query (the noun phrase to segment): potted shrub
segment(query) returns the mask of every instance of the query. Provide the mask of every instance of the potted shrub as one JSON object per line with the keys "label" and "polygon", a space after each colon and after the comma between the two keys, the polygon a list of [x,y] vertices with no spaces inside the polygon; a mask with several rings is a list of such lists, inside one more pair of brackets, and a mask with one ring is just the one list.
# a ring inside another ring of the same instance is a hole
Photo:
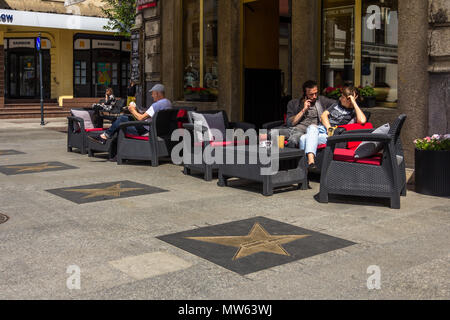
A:
{"label": "potted shrub", "polygon": [[376,105],[376,93],[373,87],[369,86],[365,86],[367,87],[359,87],[358,90],[361,103],[360,102],[361,107],[369,108],[377,106]]}
{"label": "potted shrub", "polygon": [[211,91],[211,89],[200,87],[187,87],[184,92],[186,101],[215,101],[216,97]]}
{"label": "potted shrub", "polygon": [[426,137],[422,139],[418,139],[414,140],[415,148],[415,186],[416,192],[436,196],[450,196],[450,134],[442,135],[435,134],[431,137]]}

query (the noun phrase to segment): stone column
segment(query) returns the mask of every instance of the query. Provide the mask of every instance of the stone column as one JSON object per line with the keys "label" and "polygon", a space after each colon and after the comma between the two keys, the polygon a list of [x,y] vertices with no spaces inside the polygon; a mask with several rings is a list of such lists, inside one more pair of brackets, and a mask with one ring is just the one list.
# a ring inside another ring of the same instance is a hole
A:
{"label": "stone column", "polygon": [[2,72],[0,72],[0,108],[2,108],[4,107],[5,95],[5,86],[4,71],[3,73],[4,68],[5,54],[4,50],[3,39],[0,46],[0,70],[2,70]]}
{"label": "stone column", "polygon": [[302,95],[302,86],[305,81],[311,79],[319,81],[319,70],[320,50],[318,43],[320,38],[319,29],[319,14],[318,1],[304,0],[294,0],[292,3],[292,87],[292,94],[295,99]]}
{"label": "stone column", "polygon": [[183,97],[183,58],[182,35],[182,0],[164,0],[162,3],[161,24],[162,22],[162,38],[161,49],[162,55],[161,59],[162,63],[162,81],[166,88],[166,97],[172,101],[176,101]]}
{"label": "stone column", "polygon": [[241,15],[240,0],[218,0],[218,55],[219,91],[218,106],[226,111],[231,121],[236,121],[241,120],[241,108],[242,80],[241,51]]}
{"label": "stone column", "polygon": [[155,7],[144,9],[143,14],[144,38],[144,48],[143,46],[144,54],[143,58],[144,68],[144,75],[143,80],[144,82],[142,87],[144,91],[144,102],[146,107],[154,103],[150,93],[148,92],[155,83],[160,83],[162,79],[161,74],[161,1],[158,1]]}
{"label": "stone column", "polygon": [[430,64],[429,68],[430,76],[429,103],[429,123],[428,134],[431,135],[435,133],[444,134],[450,132],[450,2],[447,0],[429,0],[429,22]]}
{"label": "stone column", "polygon": [[414,168],[414,147],[413,140],[417,138],[426,136],[428,129],[428,90],[429,86],[428,63],[428,2],[421,0],[399,0],[399,18],[398,71],[398,108],[397,113],[405,113],[408,117],[402,131],[402,140],[405,151],[406,166]]}

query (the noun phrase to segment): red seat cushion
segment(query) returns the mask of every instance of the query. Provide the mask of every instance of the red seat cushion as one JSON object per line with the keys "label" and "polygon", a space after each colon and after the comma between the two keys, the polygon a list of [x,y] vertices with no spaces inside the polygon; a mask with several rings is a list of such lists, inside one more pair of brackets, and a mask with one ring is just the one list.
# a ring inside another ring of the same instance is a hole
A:
{"label": "red seat cushion", "polygon": [[103,128],[93,128],[91,129],[85,129],[86,132],[95,132],[107,130]]}
{"label": "red seat cushion", "polygon": [[[213,141],[209,143],[211,144],[210,145],[214,147],[223,146],[223,147],[233,145],[233,142],[231,141]],[[234,141],[234,145],[248,145],[250,141],[246,140],[244,141]],[[204,146],[204,142],[197,142],[193,145],[198,146]]]}
{"label": "red seat cushion", "polygon": [[126,138],[138,140],[149,141],[149,137],[147,136],[139,136],[133,135],[126,133],[125,136]]}
{"label": "red seat cushion", "polygon": [[382,154],[380,153],[376,154],[376,155],[369,158],[355,159],[354,157],[355,149],[346,149],[336,148],[334,152],[333,160],[338,161],[349,162],[365,164],[381,166]]}

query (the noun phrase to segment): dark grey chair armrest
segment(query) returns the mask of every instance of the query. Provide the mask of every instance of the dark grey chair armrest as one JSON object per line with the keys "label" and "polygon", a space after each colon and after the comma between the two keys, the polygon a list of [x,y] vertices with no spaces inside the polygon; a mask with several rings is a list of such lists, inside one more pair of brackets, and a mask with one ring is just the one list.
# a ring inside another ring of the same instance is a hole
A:
{"label": "dark grey chair armrest", "polygon": [[[186,129],[190,131],[194,132],[194,124],[190,123],[185,123],[184,122],[183,127]],[[201,128],[202,126],[202,132],[207,132],[208,130],[208,128],[202,125]]]}
{"label": "dark grey chair armrest", "polygon": [[128,121],[130,122],[125,122],[121,124],[120,123],[119,129],[123,129],[127,127],[134,126],[147,126],[151,125],[151,122],[143,121]]}
{"label": "dark grey chair armrest", "polygon": [[85,130],[84,123],[84,119],[77,117],[73,116],[67,116],[68,122],[69,127],[72,123],[72,130],[74,129],[73,126],[73,122],[77,122],[80,127],[81,131],[84,132]]}
{"label": "dark grey chair armrest", "polygon": [[392,136],[385,134],[375,134],[371,133],[365,134],[361,134],[347,133],[349,134],[345,134],[336,136],[328,137],[327,142],[327,146],[333,146],[341,142],[362,141],[379,141],[387,143],[388,142],[392,140]]}
{"label": "dark grey chair armrest", "polygon": [[229,122],[230,128],[235,129],[243,129],[245,131],[251,129],[255,129],[256,127],[255,125],[250,123],[244,122]]}
{"label": "dark grey chair armrest", "polygon": [[270,130],[271,129],[285,125],[284,121],[280,120],[276,121],[275,121],[263,124],[262,127],[264,129]]}

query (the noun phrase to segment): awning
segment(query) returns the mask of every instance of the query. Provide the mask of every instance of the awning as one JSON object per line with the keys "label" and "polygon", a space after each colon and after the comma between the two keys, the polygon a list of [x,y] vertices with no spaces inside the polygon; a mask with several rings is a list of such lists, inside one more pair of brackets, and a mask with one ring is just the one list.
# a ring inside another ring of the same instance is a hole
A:
{"label": "awning", "polygon": [[54,14],[50,13],[30,12],[26,11],[10,10],[4,9],[6,10],[0,10],[0,26],[23,26],[45,28],[80,30],[90,31],[113,32],[117,32],[114,30],[106,30],[102,27],[106,26],[109,20],[105,18],[92,17],[88,17],[76,15]]}

